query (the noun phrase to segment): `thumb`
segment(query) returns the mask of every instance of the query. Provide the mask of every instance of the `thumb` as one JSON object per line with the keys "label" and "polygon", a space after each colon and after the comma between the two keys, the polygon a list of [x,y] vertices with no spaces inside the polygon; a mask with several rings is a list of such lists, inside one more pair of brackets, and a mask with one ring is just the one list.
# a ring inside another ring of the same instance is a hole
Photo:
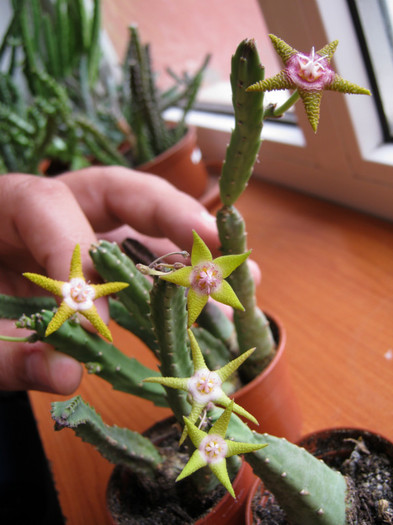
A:
{"label": "thumb", "polygon": [[[31,343],[0,341],[0,390],[37,390],[67,395],[73,393],[80,383],[82,376],[82,367],[76,360],[55,350],[51,346],[41,342]],[[21,336],[21,330],[9,327],[8,331],[5,325],[10,322],[0,322],[1,333],[13,336]]]}

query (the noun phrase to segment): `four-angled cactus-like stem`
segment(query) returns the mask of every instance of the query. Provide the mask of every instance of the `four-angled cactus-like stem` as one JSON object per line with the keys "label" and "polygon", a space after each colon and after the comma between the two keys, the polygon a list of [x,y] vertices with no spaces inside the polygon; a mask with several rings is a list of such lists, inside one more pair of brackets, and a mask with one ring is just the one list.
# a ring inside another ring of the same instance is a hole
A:
{"label": "four-angled cactus-like stem", "polygon": [[348,498],[348,489],[345,477],[336,470],[331,468],[301,447],[287,441],[286,439],[250,431],[237,417],[233,416],[229,424],[228,433],[232,439],[267,444],[266,448],[261,449],[245,456],[245,460],[251,465],[255,473],[262,479],[268,490],[272,492],[283,509],[294,524],[299,525],[347,525],[347,515],[351,510],[351,502]]}
{"label": "four-angled cactus-like stem", "polygon": [[[235,114],[235,126],[232,132],[220,178],[220,194],[223,205],[217,214],[217,223],[221,245],[221,249],[224,254],[233,254],[247,252],[246,226],[243,218],[234,205],[246,187],[254,166],[261,143],[261,134],[263,122],[263,93],[246,93],[247,86],[263,79],[264,74],[254,40],[244,40],[238,47],[232,59],[231,80],[233,106]],[[243,264],[231,275],[229,280],[245,309],[243,312],[234,311],[234,319],[240,353],[251,347],[256,347],[256,351],[244,365],[241,372],[244,379],[248,381],[252,379],[268,365],[275,353],[275,342],[267,318],[257,306],[254,281],[247,264]]]}

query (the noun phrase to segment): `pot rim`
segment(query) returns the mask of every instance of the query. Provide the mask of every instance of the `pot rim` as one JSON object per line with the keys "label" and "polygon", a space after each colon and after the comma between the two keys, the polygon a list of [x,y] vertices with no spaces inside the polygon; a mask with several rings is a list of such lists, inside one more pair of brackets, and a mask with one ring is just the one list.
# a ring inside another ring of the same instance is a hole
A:
{"label": "pot rim", "polygon": [[245,394],[254,388],[258,383],[263,382],[266,376],[268,376],[277,365],[281,358],[285,350],[286,346],[286,340],[287,338],[285,328],[280,318],[275,315],[273,315],[265,310],[263,311],[270,323],[274,323],[276,326],[279,338],[274,357],[265,369],[249,382],[240,388],[235,394],[239,394],[240,392]]}
{"label": "pot rim", "polygon": [[[302,441],[310,440],[314,437],[321,437],[325,434],[346,433],[351,434],[356,433],[360,433],[365,436],[369,435],[388,445],[392,451],[392,464],[393,462],[393,440],[386,437],[378,431],[373,431],[362,427],[350,426],[340,426],[336,427],[329,427],[309,432],[300,438],[296,443],[299,446],[303,446]],[[257,490],[260,485],[264,486],[263,480],[258,476],[252,485],[247,498],[245,513],[245,521],[246,525],[253,525],[252,502],[255,496]],[[305,447],[307,451],[307,447]]]}
{"label": "pot rim", "polygon": [[[148,172],[153,167],[158,165],[169,157],[173,157],[177,155],[179,151],[183,149],[185,144],[189,143],[192,144],[196,140],[197,132],[195,126],[187,126],[185,134],[174,144],[171,147],[157,155],[152,159],[139,165],[135,166],[135,169],[139,171]],[[195,143],[194,147],[198,147]]]}

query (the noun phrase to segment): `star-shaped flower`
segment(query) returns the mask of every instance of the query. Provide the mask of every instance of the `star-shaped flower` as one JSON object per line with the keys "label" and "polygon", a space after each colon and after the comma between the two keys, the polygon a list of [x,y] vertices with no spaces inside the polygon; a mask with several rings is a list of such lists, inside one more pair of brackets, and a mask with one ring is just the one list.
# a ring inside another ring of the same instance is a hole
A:
{"label": "star-shaped flower", "polygon": [[[187,330],[190,339],[194,372],[193,376],[187,378],[165,377],[155,377],[147,378],[143,381],[159,383],[165,386],[186,391],[189,395],[191,399],[191,411],[188,418],[191,423],[195,423],[205,407],[210,403],[224,407],[228,407],[232,402],[222,389],[222,385],[228,378],[248,357],[256,348],[248,350],[218,370],[212,371],[208,369],[202,353],[194,335],[191,330]],[[240,406],[235,403],[233,406],[233,411],[257,424],[256,418]],[[187,427],[185,427],[180,440],[180,445],[184,441],[187,435]]]}
{"label": "star-shaped flower", "polygon": [[258,82],[248,87],[246,91],[268,91],[286,89],[297,89],[304,104],[307,116],[312,128],[316,132],[318,125],[321,99],[323,90],[327,90],[355,94],[370,94],[369,90],[344,79],[333,71],[330,66],[330,62],[339,42],[336,40],[325,46],[317,52],[312,48],[310,54],[302,54],[274,35],[269,35],[275,49],[280,56],[284,64],[284,69],[274,76]]}
{"label": "star-shaped flower", "polygon": [[188,328],[194,323],[208,300],[209,296],[221,303],[232,306],[233,308],[244,310],[244,309],[229,283],[225,279],[241,264],[246,260],[251,251],[241,254],[221,256],[213,260],[212,254],[204,242],[194,230],[193,232],[193,245],[191,253],[191,266],[184,267],[167,274],[160,275],[161,279],[189,288],[187,297],[188,315]]}
{"label": "star-shaped flower", "polygon": [[264,444],[256,444],[237,442],[225,439],[225,437],[233,407],[233,400],[217,421],[213,425],[208,433],[196,427],[188,418],[184,417],[185,424],[191,439],[196,449],[178,477],[176,482],[190,475],[199,469],[207,465],[232,496],[235,498],[235,494],[227,471],[226,458],[236,455],[247,453],[263,448],[268,445]]}
{"label": "star-shaped flower", "polygon": [[93,301],[99,297],[118,292],[128,286],[128,283],[117,282],[113,282],[102,284],[88,284],[85,280],[82,269],[80,246],[76,244],[72,257],[69,276],[69,282],[58,281],[35,273],[24,273],[23,275],[36,284],[56,295],[61,296],[63,300],[54,316],[48,325],[45,334],[47,336],[59,329],[62,324],[76,312],[79,312],[88,319],[97,330],[101,334],[110,341],[112,341],[112,337],[108,328],[99,315]]}

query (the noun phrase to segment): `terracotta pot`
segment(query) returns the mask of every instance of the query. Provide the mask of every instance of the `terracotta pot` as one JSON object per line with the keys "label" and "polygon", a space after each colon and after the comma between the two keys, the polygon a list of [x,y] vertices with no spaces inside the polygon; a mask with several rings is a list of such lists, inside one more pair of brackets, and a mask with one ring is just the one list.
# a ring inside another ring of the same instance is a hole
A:
{"label": "terracotta pot", "polygon": [[[252,471],[251,467],[245,462],[243,462],[239,471],[232,483],[236,496],[236,500],[227,492],[206,515],[195,521],[195,525],[244,525],[245,507],[248,494],[256,478]],[[158,445],[162,434],[164,439],[173,431],[167,429],[173,428],[175,419],[170,417],[152,426],[145,434],[150,436],[153,442]],[[107,508],[110,521],[113,525],[120,525],[124,523],[115,516],[111,509],[111,495],[115,482],[115,478],[126,479],[122,471],[125,467],[121,465],[117,465],[114,470],[109,481],[107,492]],[[129,498],[130,490],[123,486],[120,492],[126,493]]]}
{"label": "terracotta pot", "polygon": [[214,506],[206,516],[198,520],[194,525],[240,525],[244,524],[244,516],[246,503],[249,492],[255,481],[255,477],[248,463],[243,462],[238,474],[232,484],[236,495],[236,500],[228,493]]}
{"label": "terracotta pot", "polygon": [[301,413],[292,389],[289,371],[285,353],[286,347],[286,335],[284,327],[279,319],[268,315],[273,334],[277,344],[277,349],[275,357],[264,371],[257,377],[234,394],[235,401],[255,416],[259,423],[259,427],[249,422],[250,427],[259,432],[265,432],[280,437],[284,437],[292,442],[297,441],[301,434]]}
{"label": "terracotta pot", "polygon": [[[390,459],[393,466],[393,442],[376,433],[362,429],[350,428],[334,428],[314,432],[307,435],[296,443],[301,447],[303,447],[317,458],[322,460],[329,466],[338,468],[344,460],[348,458],[354,449],[354,441],[362,437],[370,451],[374,453],[382,453],[387,455]],[[273,496],[266,490],[262,481],[257,477],[247,497],[246,506],[245,525],[260,525],[260,520],[254,520],[253,511],[253,503],[255,499],[262,506],[266,505]]]}
{"label": "terracotta pot", "polygon": [[[284,437],[292,442],[296,442],[301,436],[301,413],[292,389],[289,370],[286,358],[286,335],[284,327],[280,320],[268,314],[274,337],[277,342],[277,349],[275,357],[265,370],[251,382],[244,386],[233,395],[234,400],[256,417],[260,424],[259,426],[246,421],[250,427],[259,432],[265,432],[280,437]],[[115,341],[116,346],[126,352],[129,345],[130,334],[118,326],[115,322],[111,321],[109,326]],[[148,365],[155,367],[155,362],[152,357]]]}
{"label": "terracotta pot", "polygon": [[201,156],[201,153],[197,145],[197,134],[195,128],[189,127],[187,132],[183,138],[176,144],[150,161],[136,168],[140,171],[147,172],[161,176],[178,188],[194,197],[198,198],[202,196],[207,186],[208,176],[207,170]]}

